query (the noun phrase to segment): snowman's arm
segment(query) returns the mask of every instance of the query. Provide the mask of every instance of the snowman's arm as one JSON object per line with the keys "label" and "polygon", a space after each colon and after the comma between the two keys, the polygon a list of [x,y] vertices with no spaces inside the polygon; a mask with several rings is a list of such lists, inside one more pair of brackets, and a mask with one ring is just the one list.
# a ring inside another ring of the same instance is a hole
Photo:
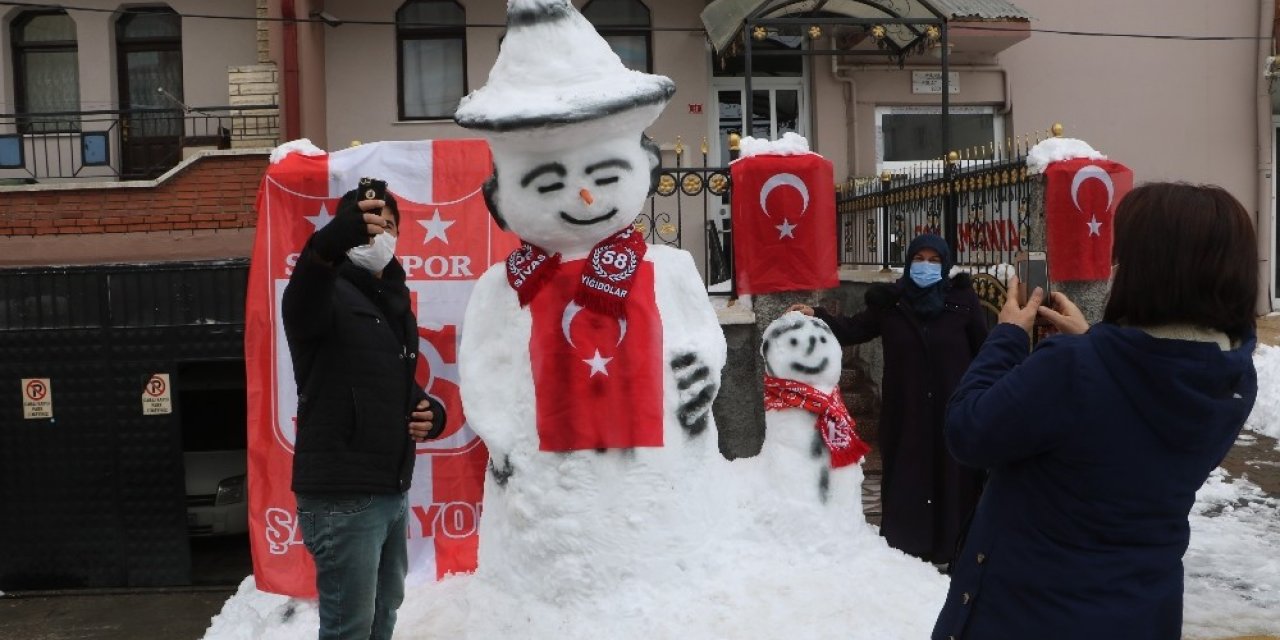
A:
{"label": "snowman's arm", "polygon": [[526,314],[516,303],[514,294],[506,282],[503,264],[498,264],[486,271],[477,282],[469,300],[464,316],[459,351],[460,390],[464,411],[468,424],[484,441],[494,459],[499,460],[512,449],[520,425],[527,423],[532,415],[520,416],[522,410],[532,410],[530,397],[521,402],[516,396],[528,385],[519,384],[515,377],[530,375],[527,364],[527,338],[521,343],[512,328],[521,322],[520,314]]}
{"label": "snowman's arm", "polygon": [[655,247],[655,259],[662,272],[658,294],[663,302],[660,306],[664,328],[664,349],[675,380],[678,401],[677,418],[690,437],[700,435],[710,424],[712,406],[719,389],[721,374],[728,353],[723,331],[690,255],[686,252],[662,247]]}
{"label": "snowman's arm", "polygon": [[700,360],[709,367],[717,380],[727,360],[727,346],[722,328],[691,255],[686,251],[657,246],[651,249],[660,251],[663,266],[668,273],[668,277],[664,279],[671,289],[670,303],[662,308],[663,324],[669,327],[678,327],[680,331],[670,331],[665,334],[667,354],[676,356],[690,352],[697,352]]}

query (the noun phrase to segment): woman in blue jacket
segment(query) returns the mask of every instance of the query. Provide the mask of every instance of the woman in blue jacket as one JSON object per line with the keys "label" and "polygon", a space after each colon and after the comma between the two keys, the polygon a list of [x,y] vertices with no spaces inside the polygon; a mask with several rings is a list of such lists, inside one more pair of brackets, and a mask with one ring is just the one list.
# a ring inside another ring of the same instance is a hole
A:
{"label": "woman in blue jacket", "polygon": [[[989,469],[988,481],[963,548],[954,564],[950,590],[933,632],[933,639],[1179,639],[1183,588],[1182,557],[1189,542],[1188,516],[1196,491],[1229,450],[1254,403],[1257,391],[1254,365],[1257,252],[1253,224],[1241,204],[1219,187],[1161,183],[1137,187],[1120,202],[1115,217],[1112,286],[1102,322],[1089,327],[1076,307],[1061,293],[1052,294],[1055,310],[1040,306],[1039,289],[1025,308],[1011,300],[949,402],[945,431],[950,450],[960,462]],[[1037,314],[1051,321],[1063,335],[1050,338],[1029,354],[1029,331]]]}

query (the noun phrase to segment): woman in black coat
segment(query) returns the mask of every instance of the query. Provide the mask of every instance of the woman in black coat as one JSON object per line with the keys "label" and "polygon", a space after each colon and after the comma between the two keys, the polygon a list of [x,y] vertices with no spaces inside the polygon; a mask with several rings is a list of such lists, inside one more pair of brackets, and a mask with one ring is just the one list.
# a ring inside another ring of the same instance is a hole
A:
{"label": "woman in black coat", "polygon": [[949,563],[981,491],[983,476],[979,470],[958,464],[946,450],[943,429],[947,400],[986,337],[988,325],[967,273],[946,279],[954,260],[944,238],[927,233],[912,240],[907,252],[908,272],[893,285],[874,285],[866,294],[867,309],[851,316],[837,316],[824,309],[795,305],[791,308],[824,319],[842,345],[860,344],[881,337],[885,364],[881,386],[882,407],[878,443],[883,462],[881,494],[883,514],[880,532],[891,546],[935,564]]}

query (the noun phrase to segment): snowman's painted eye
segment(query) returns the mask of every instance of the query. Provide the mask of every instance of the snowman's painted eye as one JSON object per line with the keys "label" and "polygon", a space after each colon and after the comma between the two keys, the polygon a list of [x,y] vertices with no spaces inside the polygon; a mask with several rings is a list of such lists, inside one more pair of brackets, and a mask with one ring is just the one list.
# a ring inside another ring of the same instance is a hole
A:
{"label": "snowman's painted eye", "polygon": [[595,183],[598,186],[604,186],[616,183],[620,180],[619,176],[610,176],[612,177],[601,178],[596,180]]}
{"label": "snowman's painted eye", "polygon": [[556,191],[562,190],[564,187],[564,183],[560,182],[538,187],[537,190],[540,194],[544,194]]}
{"label": "snowman's painted eye", "polygon": [[798,345],[798,340],[794,337],[790,339],[790,343],[793,347]]}
{"label": "snowman's painted eye", "polygon": [[825,336],[821,336],[820,338],[820,342],[824,344],[828,343],[827,342],[827,338]]}

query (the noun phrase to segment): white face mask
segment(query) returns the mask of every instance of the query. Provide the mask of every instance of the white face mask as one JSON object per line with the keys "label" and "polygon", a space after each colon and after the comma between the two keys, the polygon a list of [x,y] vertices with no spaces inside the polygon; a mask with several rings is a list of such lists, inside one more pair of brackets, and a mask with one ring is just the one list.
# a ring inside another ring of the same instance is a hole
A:
{"label": "white face mask", "polygon": [[397,238],[389,233],[384,232],[376,235],[372,243],[352,248],[347,253],[348,259],[354,264],[373,274],[381,273],[394,257]]}

